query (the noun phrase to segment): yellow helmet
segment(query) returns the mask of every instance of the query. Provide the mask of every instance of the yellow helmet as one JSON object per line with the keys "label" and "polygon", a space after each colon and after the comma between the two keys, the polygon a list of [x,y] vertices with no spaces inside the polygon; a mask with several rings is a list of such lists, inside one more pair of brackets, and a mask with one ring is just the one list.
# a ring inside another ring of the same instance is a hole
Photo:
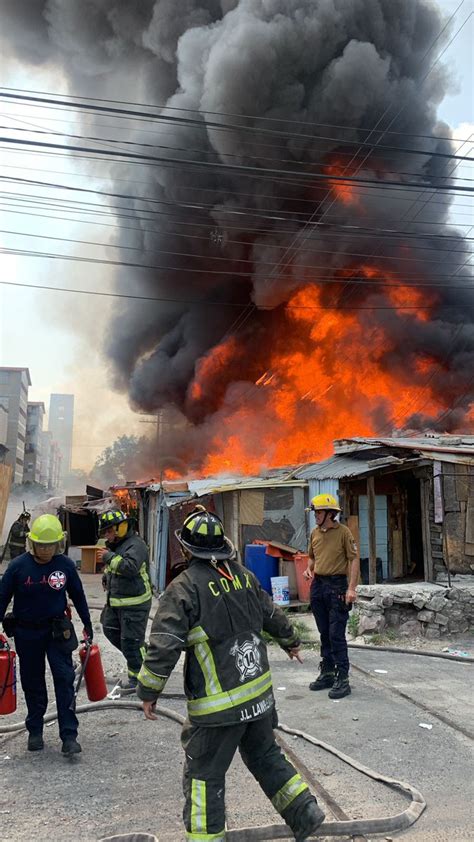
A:
{"label": "yellow helmet", "polygon": [[51,544],[60,543],[65,538],[65,533],[59,520],[56,516],[48,514],[44,514],[35,519],[32,525],[31,530],[27,536],[32,543],[45,544]]}
{"label": "yellow helmet", "polygon": [[341,512],[341,509],[337,500],[333,495],[325,493],[320,494],[312,498],[311,503],[311,508],[313,511],[330,510]]}

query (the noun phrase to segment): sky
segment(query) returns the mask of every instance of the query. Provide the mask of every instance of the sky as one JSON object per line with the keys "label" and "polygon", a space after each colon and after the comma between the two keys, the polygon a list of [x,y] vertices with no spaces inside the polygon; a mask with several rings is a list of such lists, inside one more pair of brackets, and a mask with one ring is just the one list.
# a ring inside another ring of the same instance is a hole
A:
{"label": "sky", "polygon": [[[152,432],[153,425],[142,423],[148,419],[132,412],[125,397],[112,390],[112,377],[101,354],[102,343],[107,332],[114,329],[110,300],[63,292],[49,292],[0,284],[0,366],[28,366],[31,376],[30,400],[44,401],[47,409],[51,392],[75,393],[76,401],[73,458],[73,468],[89,469],[102,450],[121,434]],[[0,254],[0,281],[71,288],[113,290],[113,273],[109,267],[63,261]],[[474,14],[442,57],[452,73],[452,92],[439,106],[439,117],[452,126],[457,138],[469,138],[474,131],[473,70]],[[107,241],[107,227],[99,230],[94,226],[77,226],[69,220],[41,220],[4,208],[0,201],[0,244],[6,247],[71,253],[69,244],[3,233],[14,231],[51,237],[84,238],[97,242]],[[4,86],[41,91],[67,92],[66,83],[59,76],[13,62],[0,68]],[[97,178],[76,161],[41,157],[41,168],[74,174],[74,183],[107,190],[103,177]],[[38,157],[22,155],[0,148],[0,174],[35,178]],[[26,128],[44,126],[36,108],[1,103],[2,126]],[[466,206],[454,211],[453,218],[466,235],[474,218]],[[474,0],[466,0],[456,19],[453,33],[474,9]],[[437,3],[448,16],[459,7],[459,0],[441,0]],[[116,258],[117,254],[101,248],[89,247],[88,253],[98,257]],[[472,167],[466,164],[457,171],[466,178],[472,176]],[[466,154],[473,149],[472,145],[463,147],[462,152]],[[51,180],[59,179],[57,173],[50,173]],[[49,179],[48,173],[43,172],[40,178]]]}

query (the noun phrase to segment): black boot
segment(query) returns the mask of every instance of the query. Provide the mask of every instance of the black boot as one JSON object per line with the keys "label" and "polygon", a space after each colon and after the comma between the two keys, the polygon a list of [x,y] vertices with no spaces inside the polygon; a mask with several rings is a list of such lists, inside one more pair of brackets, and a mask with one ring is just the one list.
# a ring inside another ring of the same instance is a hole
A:
{"label": "black boot", "polygon": [[44,746],[44,742],[43,737],[41,733],[30,733],[28,738],[28,742],[27,747],[28,751],[38,751],[43,750]]}
{"label": "black boot", "polygon": [[338,669],[336,671],[336,678],[333,686],[328,695],[332,699],[340,699],[350,694],[351,692],[351,686],[350,688],[348,673]]}
{"label": "black boot", "polygon": [[330,664],[323,658],[320,663],[319,674],[315,681],[311,682],[308,689],[315,691],[331,688],[333,686],[335,679],[335,670],[334,666]]}
{"label": "black boot", "polygon": [[68,756],[76,754],[81,753],[82,749],[76,738],[70,737],[63,740],[62,745],[62,753]]}
{"label": "black boot", "polygon": [[302,842],[312,836],[325,820],[325,814],[314,799],[304,806],[298,814],[297,819],[296,826],[292,828],[296,842]]}

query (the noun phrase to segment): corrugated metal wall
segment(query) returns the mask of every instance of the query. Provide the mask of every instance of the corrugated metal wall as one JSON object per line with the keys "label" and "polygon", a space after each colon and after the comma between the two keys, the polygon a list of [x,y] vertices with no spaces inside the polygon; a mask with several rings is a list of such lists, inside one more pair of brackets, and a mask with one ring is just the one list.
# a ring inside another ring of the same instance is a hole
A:
{"label": "corrugated metal wall", "polygon": [[[315,496],[321,493],[326,493],[331,494],[338,498],[339,492],[339,480],[335,479],[327,479],[323,480],[308,480],[309,496],[309,501]],[[310,533],[316,525],[314,513],[310,511],[309,516],[309,527]]]}

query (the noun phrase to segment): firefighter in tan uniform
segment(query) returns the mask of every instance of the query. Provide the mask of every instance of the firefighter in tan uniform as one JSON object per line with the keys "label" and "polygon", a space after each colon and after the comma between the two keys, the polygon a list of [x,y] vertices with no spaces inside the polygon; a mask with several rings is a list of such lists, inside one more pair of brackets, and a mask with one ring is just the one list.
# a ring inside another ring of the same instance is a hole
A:
{"label": "firefighter in tan uniform", "polygon": [[182,743],[185,751],[184,786],[185,801],[184,818],[187,839],[191,842],[225,842],[225,775],[238,748],[245,763],[277,810],[291,828],[297,840],[303,840],[312,835],[323,822],[325,816],[307,786],[275,742],[273,729],[277,722],[266,645],[262,637],[262,629],[271,634],[291,658],[299,658],[299,642],[285,614],[274,605],[253,574],[234,560],[234,547],[226,537],[219,517],[201,508],[189,515],[176,534],[189,565],[168,587],[160,600],[151,631],[149,648],[138,677],[137,695],[143,700],[145,717],[155,719],[154,706],[182,652],[186,651],[185,686],[189,719],[183,728]]}
{"label": "firefighter in tan uniform", "polygon": [[304,575],[312,579],[311,592],[311,607],[320,636],[321,659],[319,676],[310,685],[311,690],[329,689],[329,698],[339,699],[351,693],[349,681],[349,665],[346,635],[346,629],[349,613],[356,598],[356,589],[359,579],[359,562],[356,544],[350,530],[335,519],[341,510],[335,496],[320,493],[311,500],[311,509],[315,512],[317,524],[311,535],[308,553],[310,560]]}

